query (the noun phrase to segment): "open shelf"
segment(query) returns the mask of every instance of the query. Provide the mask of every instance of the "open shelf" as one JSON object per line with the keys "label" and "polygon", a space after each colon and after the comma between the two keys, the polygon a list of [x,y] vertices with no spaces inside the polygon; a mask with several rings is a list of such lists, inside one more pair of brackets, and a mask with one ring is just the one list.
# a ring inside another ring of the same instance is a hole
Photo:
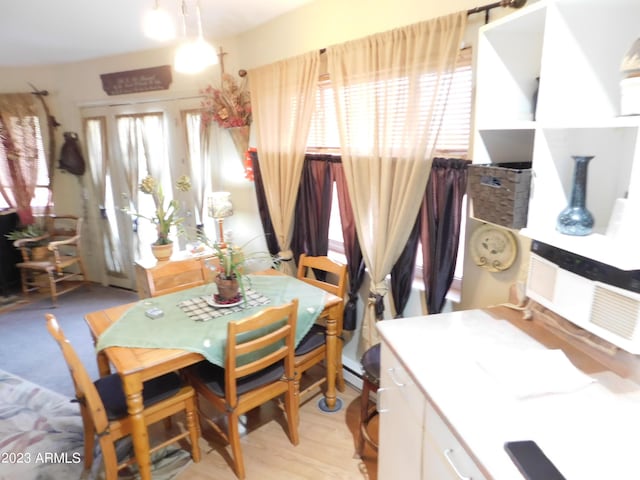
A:
{"label": "open shelf", "polygon": [[533,120],[533,97],[538,85],[536,78],[540,76],[542,49],[546,8],[536,8],[534,4],[525,15],[512,14],[507,17],[509,21],[499,21],[482,28],[479,40],[479,49],[482,53],[482,64],[477,73],[476,121],[477,128],[510,122]]}
{"label": "open shelf", "polygon": [[[525,236],[613,265],[623,270],[640,269],[640,261],[635,252],[640,241],[640,197],[640,116],[620,117],[621,79],[620,67],[623,57],[640,34],[640,2],[636,0],[541,0],[481,28],[479,36],[474,147],[474,163],[532,162],[532,180]],[[569,204],[574,176],[574,155],[593,156],[588,168],[586,206],[595,218],[593,233],[585,237],[563,235],[555,231],[557,216]]]}
{"label": "open shelf", "polygon": [[535,130],[531,129],[494,129],[478,131],[479,141],[476,141],[474,153],[475,163],[501,163],[524,162],[531,162],[533,157],[533,151]]}

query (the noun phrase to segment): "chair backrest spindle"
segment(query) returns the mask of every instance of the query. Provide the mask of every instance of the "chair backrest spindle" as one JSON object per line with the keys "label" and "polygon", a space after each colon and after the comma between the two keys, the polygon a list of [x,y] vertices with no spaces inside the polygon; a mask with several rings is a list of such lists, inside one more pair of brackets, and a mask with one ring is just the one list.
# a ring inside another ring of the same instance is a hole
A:
{"label": "chair backrest spindle", "polygon": [[51,314],[45,314],[47,329],[58,344],[61,350],[69,370],[71,374],[78,401],[87,409],[96,432],[102,432],[106,430],[109,423],[104,406],[96,388],[82,362],[71,344],[64,334],[55,316]]}
{"label": "chair backrest spindle", "polygon": [[292,302],[281,306],[271,307],[246,319],[228,324],[227,352],[225,362],[226,373],[225,383],[226,395],[229,401],[233,405],[237,402],[236,385],[238,379],[265,369],[280,361],[284,361],[285,376],[292,379],[294,375],[294,368],[293,355],[295,347],[295,333],[297,318],[298,300],[294,298]]}
{"label": "chair backrest spindle", "polygon": [[297,278],[302,281],[322,289],[339,297],[344,298],[347,286],[347,266],[336,262],[328,257],[324,256],[320,256],[314,257],[303,254],[299,257],[298,265]]}
{"label": "chair backrest spindle", "polygon": [[[143,276],[148,286],[148,295],[154,297],[202,285],[208,283],[209,272],[203,260],[196,258],[189,258],[187,259],[174,261],[162,262],[150,268],[144,269]],[[143,286],[138,285],[138,293],[141,298],[147,296],[147,292],[145,292]]]}

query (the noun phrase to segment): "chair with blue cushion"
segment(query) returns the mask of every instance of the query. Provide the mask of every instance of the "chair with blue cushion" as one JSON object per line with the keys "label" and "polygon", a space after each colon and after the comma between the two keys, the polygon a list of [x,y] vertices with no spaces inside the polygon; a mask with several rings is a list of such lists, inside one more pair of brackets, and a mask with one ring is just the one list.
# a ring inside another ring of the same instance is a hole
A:
{"label": "chair with blue cushion", "polygon": [[[303,254],[299,257],[297,279],[314,286],[320,288],[341,298],[345,296],[347,285],[347,265],[341,264],[325,256],[310,256]],[[326,326],[320,323],[315,323],[296,348],[295,357],[295,369],[298,382],[300,382],[302,374],[315,365],[323,362],[326,357]],[[340,364],[336,365],[337,376],[336,381],[338,387],[342,392],[345,387],[341,359]],[[315,389],[326,381],[326,375],[298,393],[300,397]],[[336,335],[340,340],[342,337],[342,321],[341,317],[338,321]],[[337,358],[342,359],[342,343],[338,341]],[[320,322],[324,320],[321,315]]]}
{"label": "chair with blue cushion", "polygon": [[295,445],[299,444],[298,429],[298,407],[293,355],[294,351],[298,303],[295,299],[289,303],[264,309],[250,317],[234,322],[229,322],[227,328],[228,333],[227,338],[224,369],[205,360],[189,368],[186,374],[196,391],[219,411],[226,415],[228,428],[228,432],[222,431],[218,425],[204,414],[200,418],[230,442],[236,475],[241,479],[245,479],[245,470],[240,442],[239,417],[245,413],[283,394],[290,441]]}
{"label": "chair with blue cushion", "polygon": [[361,364],[363,371],[363,387],[360,402],[360,418],[357,442],[357,452],[359,456],[363,455],[365,443],[372,447],[374,451],[378,451],[378,443],[369,432],[371,421],[377,416],[378,412],[376,406],[370,406],[369,401],[370,393],[376,393],[380,384],[381,354],[381,346],[379,342],[365,351],[361,358]]}
{"label": "chair with blue cushion", "polygon": [[[116,441],[132,433],[132,425],[128,414],[126,400],[120,377],[116,374],[109,375],[92,382],[88,373],[73,347],[65,336],[54,315],[46,314],[47,329],[61,349],[72,377],[83,421],[84,433],[84,464],[86,471],[92,467],[95,437],[98,437],[104,461],[105,474],[106,480],[116,480],[121,469],[134,463],[136,459],[130,459],[118,464],[115,446]],[[195,393],[192,387],[185,385],[177,374],[171,373],[145,382],[143,389],[144,418],[147,425],[168,419],[179,412],[185,412],[186,429],[164,442],[151,448],[150,453],[189,436],[192,457],[195,462],[200,461],[199,436],[199,425]]]}

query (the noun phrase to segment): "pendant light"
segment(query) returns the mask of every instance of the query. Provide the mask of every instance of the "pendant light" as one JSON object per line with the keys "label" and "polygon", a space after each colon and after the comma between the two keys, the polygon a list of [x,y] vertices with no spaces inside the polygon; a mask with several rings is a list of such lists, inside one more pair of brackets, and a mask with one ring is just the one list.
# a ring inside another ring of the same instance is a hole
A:
{"label": "pendant light", "polygon": [[174,39],[176,36],[176,31],[174,23],[169,13],[166,9],[159,7],[159,0],[155,0],[155,4],[154,8],[146,13],[143,19],[143,33],[149,38],[162,42]]}
{"label": "pendant light", "polygon": [[174,68],[178,73],[193,74],[198,73],[204,70],[205,68],[218,63],[218,59],[217,54],[213,46],[204,39],[201,18],[199,0],[196,4],[196,12],[198,31],[198,36],[194,39],[188,39],[186,31],[186,18],[187,14],[185,0],[182,0],[182,7],[183,33],[184,41],[176,50],[174,61]]}

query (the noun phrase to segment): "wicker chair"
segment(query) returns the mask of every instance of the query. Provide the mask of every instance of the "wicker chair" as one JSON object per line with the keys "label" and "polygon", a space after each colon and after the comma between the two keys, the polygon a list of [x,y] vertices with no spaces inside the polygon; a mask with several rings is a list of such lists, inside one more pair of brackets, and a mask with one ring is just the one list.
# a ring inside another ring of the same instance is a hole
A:
{"label": "wicker chair", "polygon": [[[22,291],[27,297],[32,291],[49,290],[53,306],[57,306],[57,300],[58,296],[89,284],[82,255],[81,245],[82,219],[76,216],[66,215],[51,215],[46,218],[46,233],[40,237],[20,239],[14,242],[14,246],[21,251],[22,259],[17,265],[21,272]],[[34,256],[33,242],[46,242],[45,254],[41,258]]]}

